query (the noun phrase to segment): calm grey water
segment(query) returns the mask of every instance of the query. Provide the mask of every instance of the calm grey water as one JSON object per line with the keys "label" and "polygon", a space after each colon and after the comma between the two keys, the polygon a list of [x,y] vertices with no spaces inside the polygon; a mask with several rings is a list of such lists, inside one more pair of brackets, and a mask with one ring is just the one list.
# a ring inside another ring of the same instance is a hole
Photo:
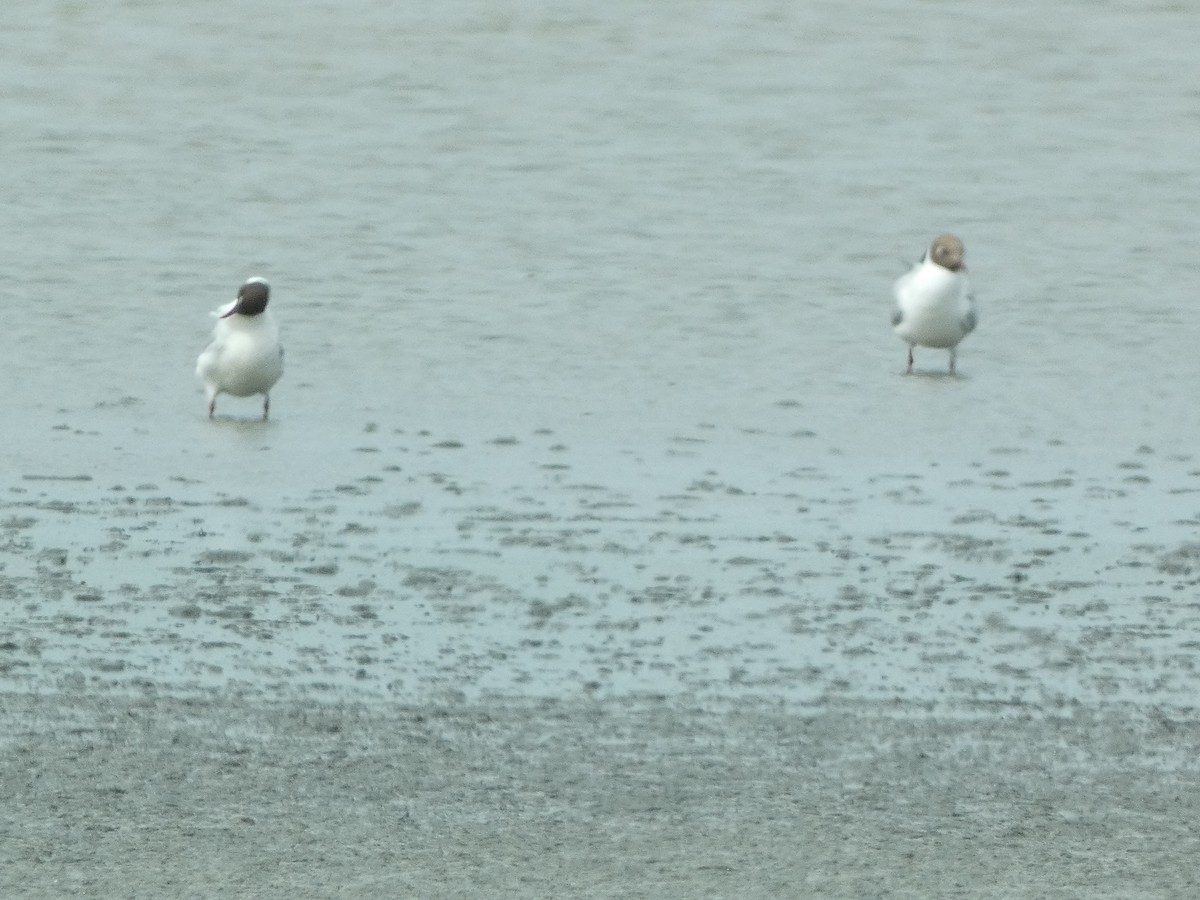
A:
{"label": "calm grey water", "polygon": [[[421,692],[754,691],[807,701],[838,696],[1050,703],[1110,697],[1191,704],[1200,479],[1198,270],[1192,251],[1200,153],[1200,10],[1171,3],[829,3],[317,3],[32,2],[0,13],[6,185],[1,283],[6,302],[4,631],[28,653],[7,669],[13,685],[85,681],[216,686],[311,681],[357,697]],[[191,372],[216,308],[252,273],[269,277],[288,355],[267,426],[253,421],[258,403],[225,398],[213,424]],[[905,348],[890,332],[891,281],[944,229],[964,237],[982,324],[960,349],[960,379],[944,378],[945,353],[918,352],[918,377],[901,378]]]}

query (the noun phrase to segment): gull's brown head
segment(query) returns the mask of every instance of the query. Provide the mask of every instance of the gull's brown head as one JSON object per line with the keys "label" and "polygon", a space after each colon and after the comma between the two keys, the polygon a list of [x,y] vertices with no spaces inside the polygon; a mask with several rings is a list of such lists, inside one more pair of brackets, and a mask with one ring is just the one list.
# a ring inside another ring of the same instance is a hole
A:
{"label": "gull's brown head", "polygon": [[929,249],[929,257],[934,263],[951,271],[965,270],[964,259],[964,247],[962,241],[952,234],[943,234],[934,239]]}

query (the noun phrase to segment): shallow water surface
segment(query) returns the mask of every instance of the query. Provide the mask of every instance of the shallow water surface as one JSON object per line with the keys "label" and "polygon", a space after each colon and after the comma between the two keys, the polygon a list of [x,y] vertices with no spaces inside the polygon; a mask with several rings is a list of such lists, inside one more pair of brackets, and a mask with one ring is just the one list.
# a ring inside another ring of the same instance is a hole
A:
{"label": "shallow water surface", "polygon": [[[8,229],[11,356],[4,564],[6,675],[14,688],[61,682],[273,691],[298,682],[344,697],[507,694],[759,694],[815,704],[832,694],[950,704],[1052,704],[1105,697],[1191,705],[1196,462],[1195,275],[1177,253],[1200,131],[1189,129],[1194,14],[1175,7],[1061,5],[1030,22],[1019,10],[880,3],[851,22],[829,4],[678,7],[450,3],[422,12],[259,1],[212,21],[205,6],[28,4],[7,36],[0,76],[13,86],[10,166],[21,227]],[[270,277],[289,355],[269,424],[253,421],[257,403],[224,397],[212,424],[189,371],[213,309],[252,271]],[[961,378],[944,376],[945,353],[918,350],[918,376],[901,378],[904,348],[889,332],[890,282],[935,232],[963,235],[983,321],[961,350]]]}

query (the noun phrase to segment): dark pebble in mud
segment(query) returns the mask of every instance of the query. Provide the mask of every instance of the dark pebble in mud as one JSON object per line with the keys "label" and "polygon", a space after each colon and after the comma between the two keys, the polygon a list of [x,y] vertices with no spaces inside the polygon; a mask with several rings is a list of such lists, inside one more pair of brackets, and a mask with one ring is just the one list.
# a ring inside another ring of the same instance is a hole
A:
{"label": "dark pebble in mud", "polygon": [[324,564],[302,567],[298,570],[303,574],[327,576],[336,575],[339,570],[338,565],[333,563]]}
{"label": "dark pebble in mud", "polygon": [[211,565],[231,565],[244,563],[253,559],[254,554],[249,552],[230,550],[215,550],[202,553],[197,558],[198,562]]}

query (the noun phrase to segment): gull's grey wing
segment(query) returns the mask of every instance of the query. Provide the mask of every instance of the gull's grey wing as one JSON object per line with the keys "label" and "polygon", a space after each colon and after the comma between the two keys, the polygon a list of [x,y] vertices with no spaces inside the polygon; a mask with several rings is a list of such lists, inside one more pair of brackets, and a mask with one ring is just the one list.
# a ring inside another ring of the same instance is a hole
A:
{"label": "gull's grey wing", "polygon": [[978,321],[978,313],[974,301],[974,294],[968,294],[969,308],[961,320],[964,334],[969,333],[975,329]]}

